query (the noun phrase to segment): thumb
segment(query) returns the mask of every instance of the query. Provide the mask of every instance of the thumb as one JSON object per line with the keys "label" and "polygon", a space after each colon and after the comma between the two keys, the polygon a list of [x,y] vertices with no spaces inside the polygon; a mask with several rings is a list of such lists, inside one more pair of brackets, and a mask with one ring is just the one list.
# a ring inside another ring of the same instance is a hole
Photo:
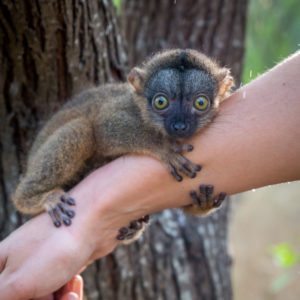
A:
{"label": "thumb", "polygon": [[59,297],[58,298],[58,299],[65,300],[83,300],[83,280],[81,276],[79,275],[75,275],[59,292],[59,294],[63,296]]}
{"label": "thumb", "polygon": [[61,299],[62,300],[82,300],[82,298],[79,298],[78,294],[74,293],[75,292],[71,292],[69,293],[64,295]]}

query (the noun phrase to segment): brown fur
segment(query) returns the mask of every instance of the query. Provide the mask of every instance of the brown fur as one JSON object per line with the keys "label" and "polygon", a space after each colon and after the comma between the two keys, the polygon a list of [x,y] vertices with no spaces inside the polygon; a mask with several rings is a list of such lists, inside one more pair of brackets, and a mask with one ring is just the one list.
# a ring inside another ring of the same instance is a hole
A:
{"label": "brown fur", "polygon": [[[66,104],[61,110],[52,117],[38,135],[29,154],[27,169],[18,186],[13,197],[13,202],[19,211],[30,214],[36,214],[48,209],[48,203],[58,201],[59,196],[65,194],[64,189],[71,187],[92,170],[117,157],[129,153],[138,153],[147,154],[157,158],[167,165],[171,173],[175,171],[187,175],[196,174],[198,168],[174,150],[174,141],[170,140],[165,131],[152,120],[147,113],[147,103],[143,97],[142,93],[145,83],[149,77],[159,69],[169,65],[180,56],[183,50],[171,50],[157,54],[144,63],[140,68],[134,68],[128,76],[128,83],[105,85],[85,91]],[[194,50],[185,50],[184,52],[192,64],[204,69],[216,79],[219,85],[216,106],[227,96],[233,82],[228,70],[220,67],[204,55]],[[181,170],[184,164],[188,165],[190,173]]]}

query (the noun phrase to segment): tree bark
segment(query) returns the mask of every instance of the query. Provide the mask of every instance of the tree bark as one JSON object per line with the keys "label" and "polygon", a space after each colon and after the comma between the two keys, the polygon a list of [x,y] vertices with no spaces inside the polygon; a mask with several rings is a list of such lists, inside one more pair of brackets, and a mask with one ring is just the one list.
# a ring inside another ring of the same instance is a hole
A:
{"label": "tree bark", "polygon": [[[106,0],[40,1],[20,0],[16,1],[2,0],[0,6],[0,155],[0,239],[24,222],[24,218],[15,212],[9,199],[15,187],[30,145],[37,131],[48,117],[75,93],[93,85],[125,78],[127,67],[138,63],[151,53],[160,49],[174,47],[195,48],[217,58],[221,63],[231,67],[236,78],[240,79],[243,50],[245,24],[246,0],[220,0],[150,1],[124,0],[120,18],[117,17],[111,2]],[[227,253],[228,205],[226,202],[222,209],[208,218],[199,218],[187,217],[179,211],[166,211],[154,217],[152,224],[142,239],[128,247],[121,247],[106,258],[96,262],[84,272],[87,299],[129,299],[232,299],[230,276],[230,258]],[[123,33],[126,39],[128,51],[124,51]],[[123,32],[118,27],[121,18]]]}
{"label": "tree bark", "polygon": [[22,223],[22,217],[14,211],[9,200],[23,167],[27,151],[38,129],[48,117],[76,92],[93,85],[110,81],[124,79],[124,72],[126,64],[126,55],[119,32],[114,7],[106,1],[24,1],[8,1],[0,1],[0,124],[1,128],[0,153],[1,157],[0,168],[0,230],[1,238]]}
{"label": "tree bark", "polygon": [[129,49],[128,54],[130,65],[134,65],[140,62],[148,55],[161,49],[174,48],[192,48],[200,50],[210,56],[216,58],[221,64],[229,66],[238,82],[241,78],[242,66],[244,51],[244,40],[246,20],[247,4],[248,0],[157,0],[149,1],[125,0],[123,3],[123,10],[122,19],[125,32],[126,41]]}

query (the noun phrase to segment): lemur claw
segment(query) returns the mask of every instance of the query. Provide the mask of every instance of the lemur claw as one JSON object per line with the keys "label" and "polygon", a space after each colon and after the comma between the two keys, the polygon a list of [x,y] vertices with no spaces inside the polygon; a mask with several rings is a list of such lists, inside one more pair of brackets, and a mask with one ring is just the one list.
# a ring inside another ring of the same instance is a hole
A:
{"label": "lemur claw", "polygon": [[75,206],[76,205],[75,200],[75,199],[67,195],[62,195],[61,198],[60,198],[63,203],[66,203],[71,206]]}
{"label": "lemur claw", "polygon": [[135,240],[136,237],[138,237],[148,223],[149,221],[149,215],[147,215],[137,220],[130,222],[129,226],[120,228],[117,236],[116,237],[117,240],[122,241],[128,241],[128,243]]}
{"label": "lemur claw", "polygon": [[181,174],[182,174],[190,178],[194,178],[197,176],[197,172],[201,171],[201,166],[197,164],[195,164],[183,156],[179,154],[175,154],[170,160],[169,165],[171,175],[178,181],[182,181],[183,178]]}
{"label": "lemur claw", "polygon": [[208,210],[219,207],[227,196],[226,193],[222,192],[218,194],[218,195],[214,197],[213,195],[214,189],[213,185],[209,185],[202,184],[199,188],[199,192],[193,191],[190,194],[191,197],[193,202],[193,205],[199,207],[199,209],[204,210]]}
{"label": "lemur claw", "polygon": [[173,146],[173,151],[176,153],[182,154],[180,153],[184,152],[189,152],[193,151],[194,148],[193,145],[189,144],[183,144],[175,143]]}
{"label": "lemur claw", "polygon": [[63,195],[59,198],[59,202],[55,204],[51,203],[47,205],[47,211],[55,227],[59,227],[63,224],[67,226],[69,226],[73,223],[71,219],[75,217],[75,212],[67,207],[76,205],[75,204],[75,200],[67,195]]}

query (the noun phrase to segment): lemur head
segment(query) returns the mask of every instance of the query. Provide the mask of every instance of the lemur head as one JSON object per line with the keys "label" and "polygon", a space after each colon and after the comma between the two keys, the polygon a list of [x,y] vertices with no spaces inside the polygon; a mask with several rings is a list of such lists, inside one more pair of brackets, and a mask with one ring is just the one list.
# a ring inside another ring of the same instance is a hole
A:
{"label": "lemur head", "polygon": [[151,122],[163,132],[174,138],[184,138],[189,137],[209,123],[216,114],[220,102],[229,95],[231,88],[233,84],[233,80],[228,69],[220,67],[217,63],[198,51],[188,49],[184,50],[177,49],[175,50],[168,50],[155,55],[143,63],[140,67],[136,67],[132,69],[128,76],[128,81],[138,96],[136,100],[146,120]]}

